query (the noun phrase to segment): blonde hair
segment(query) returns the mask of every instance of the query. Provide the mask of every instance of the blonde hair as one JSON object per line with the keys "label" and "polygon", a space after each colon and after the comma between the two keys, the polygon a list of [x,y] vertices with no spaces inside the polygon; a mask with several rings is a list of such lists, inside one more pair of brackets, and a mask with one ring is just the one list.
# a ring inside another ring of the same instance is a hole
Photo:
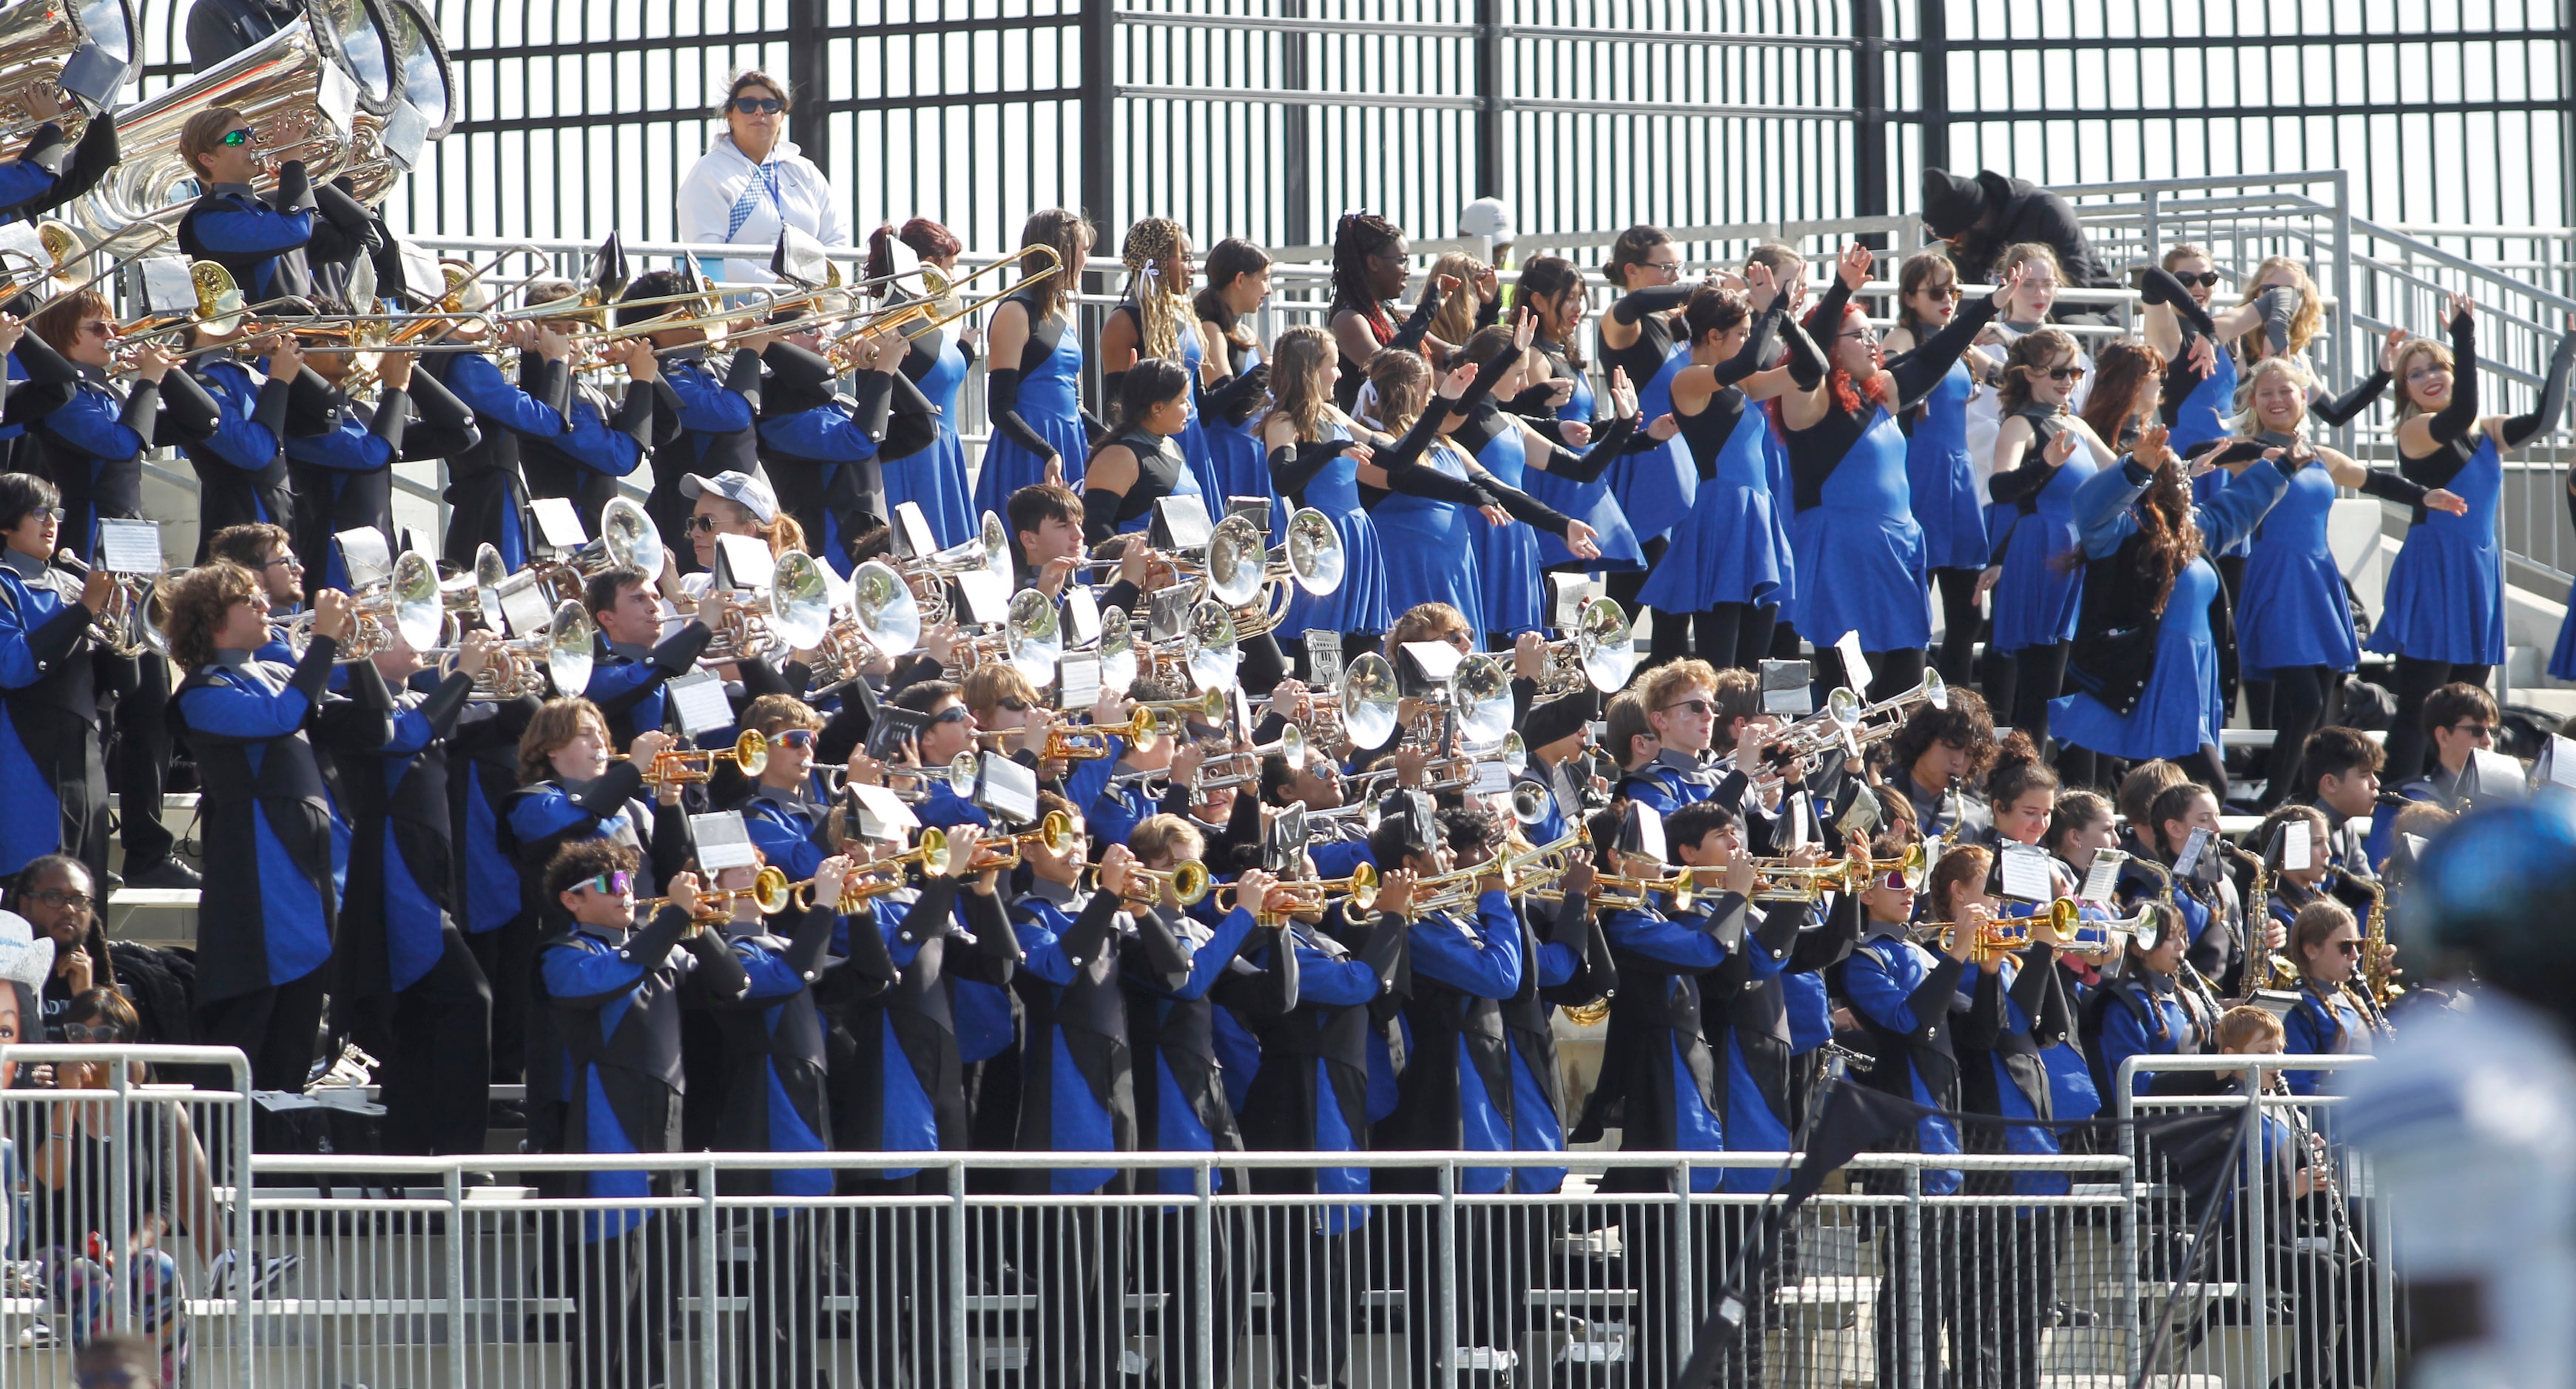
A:
{"label": "blonde hair", "polygon": [[1477,328],[1478,295],[1477,286],[1479,279],[1490,267],[1464,252],[1448,252],[1436,259],[1431,267],[1429,283],[1435,285],[1441,275],[1453,276],[1461,282],[1458,291],[1444,298],[1429,324],[1429,336],[1444,342],[1461,345]]}
{"label": "blonde hair", "polygon": [[1005,698],[1013,698],[1035,705],[1038,701],[1038,692],[1028,677],[1016,667],[1006,662],[981,664],[965,674],[958,686],[959,697],[970,711],[989,710],[998,707]]}
{"label": "blonde hair", "polygon": [[2160,261],[2160,267],[2170,272],[2177,263],[2187,259],[2198,258],[2215,264],[2215,260],[2204,247],[2196,243],[2177,243],[2165,252]]}
{"label": "blonde hair", "polygon": [[1400,435],[1411,428],[1428,405],[1433,383],[1431,368],[1419,352],[1400,349],[1382,349],[1370,358],[1366,366],[1367,378],[1375,390],[1378,404],[1378,424],[1388,433]]}
{"label": "blonde hair", "polygon": [[1175,814],[1158,813],[1140,822],[1131,833],[1127,843],[1140,862],[1150,866],[1157,859],[1173,864],[1202,857],[1205,841],[1202,832],[1185,818]]}
{"label": "blonde hair", "polygon": [[2292,432],[2302,438],[2306,436],[2306,412],[2308,395],[2313,379],[2302,362],[2296,357],[2264,357],[2255,362],[2240,380],[2235,401],[2236,414],[2230,425],[2238,434],[2249,435],[2260,433],[2263,429],[2255,401],[2258,388],[2267,378],[2288,377],[2297,388],[2296,395],[2300,405],[2300,417]]}
{"label": "blonde hair", "polygon": [[[2289,257],[2277,255],[2265,258],[2245,281],[2239,304],[2251,304],[2266,288],[2264,282],[2275,269],[2290,271],[2298,299],[2290,322],[2288,353],[2300,353],[2316,338],[2323,326],[2321,294],[2308,269],[2301,263]],[[2268,341],[2262,344],[2268,352]]]}
{"label": "blonde hair", "polygon": [[1998,286],[2008,280],[2013,270],[2028,262],[2044,262],[2061,290],[2066,287],[2066,276],[2058,257],[2048,244],[2037,242],[2025,242],[2007,246],[1994,262],[1990,276]]}
{"label": "blonde hair", "polygon": [[1122,247],[1122,262],[1130,274],[1126,292],[1139,322],[1139,357],[1181,361],[1181,331],[1196,318],[1186,282],[1168,274],[1167,264],[1187,237],[1178,222],[1162,217],[1141,218],[1129,226]]}
{"label": "blonde hair", "polygon": [[1323,372],[1335,363],[1338,347],[1327,330],[1317,325],[1295,325],[1283,331],[1272,347],[1272,365],[1268,380],[1273,410],[1291,424],[1301,442],[1320,440],[1332,408],[1331,390],[1322,383]]}
{"label": "blonde hair", "polygon": [[2428,408],[2417,404],[2408,392],[2405,383],[2417,356],[2431,357],[2443,370],[2456,372],[2456,360],[2447,345],[2433,338],[2415,336],[2402,344],[2396,354],[2391,371],[2398,395],[2396,418],[2401,422],[2415,415],[2428,413]]}
{"label": "blonde hair", "polygon": [[738,721],[742,727],[770,735],[789,729],[819,730],[826,724],[820,713],[800,699],[792,695],[773,693],[758,696],[745,707]]}

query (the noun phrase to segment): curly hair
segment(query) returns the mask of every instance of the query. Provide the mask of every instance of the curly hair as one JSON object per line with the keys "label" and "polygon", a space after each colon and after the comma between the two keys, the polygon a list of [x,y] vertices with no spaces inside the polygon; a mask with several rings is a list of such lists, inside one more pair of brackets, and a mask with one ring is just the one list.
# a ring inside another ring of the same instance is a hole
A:
{"label": "curly hair", "polygon": [[1345,212],[1337,224],[1332,244],[1331,271],[1336,307],[1358,312],[1384,333],[1393,331],[1382,302],[1376,294],[1370,260],[1402,242],[1403,231],[1386,218],[1364,211]]}
{"label": "curly hair", "polygon": [[2150,610],[2160,617],[2164,612],[2179,574],[2201,553],[2202,538],[2194,513],[2191,487],[2177,458],[2170,458],[2157,470],[2147,490],[2133,508],[2143,541],[2138,561],[2138,575],[2156,591]]}
{"label": "curly hair", "polygon": [[2017,729],[2004,740],[1998,751],[1996,763],[1988,775],[1985,790],[1990,804],[2000,813],[2030,791],[2038,789],[2058,790],[2060,778],[2047,764],[2026,731]]}
{"label": "curly hair", "polygon": [[2049,327],[2026,334],[2014,342],[2008,354],[2002,383],[1998,391],[1998,410],[2008,417],[2031,403],[2031,379],[2040,372],[2062,364],[2073,364],[2080,356],[2080,350],[2074,338],[2062,329]]}
{"label": "curly hair", "polygon": [[[2276,270],[2290,271],[2297,299],[2288,330],[2289,354],[2299,354],[2314,340],[2323,328],[2322,300],[2318,287],[2306,266],[2291,257],[2275,255],[2262,260],[2244,281],[2239,304],[2251,304],[2270,288],[2263,283]],[[2250,352],[2269,353],[2268,339],[2259,334],[2250,334],[2244,339]]]}
{"label": "curly hair", "polygon": [[2163,355],[2151,346],[2124,337],[2103,345],[2095,360],[2094,382],[2081,416],[2105,445],[2116,451],[2123,450],[2130,424],[2136,419],[2146,386],[2160,381],[2166,365]]}
{"label": "curly hair", "polygon": [[168,635],[172,657],[191,672],[215,661],[215,641],[234,603],[248,601],[263,590],[258,578],[251,570],[227,561],[218,560],[185,572],[168,586],[161,601],[164,631]]}
{"label": "curly hair", "polygon": [[1963,779],[1973,783],[1991,767],[1997,754],[1991,715],[1985,702],[1975,691],[1951,689],[1947,709],[1926,704],[1918,708],[1889,743],[1891,767],[1907,771],[1936,740],[1968,750],[1972,759]]}
{"label": "curly hair", "polygon": [[1187,242],[1186,232],[1175,220],[1159,217],[1144,217],[1129,226],[1122,245],[1122,262],[1129,273],[1127,296],[1139,322],[1139,357],[1181,361],[1181,334],[1193,311],[1185,280],[1169,273],[1169,265]]}
{"label": "curly hair", "polygon": [[1033,212],[1023,224],[1020,247],[1048,246],[1059,258],[1053,274],[1041,265],[1024,265],[1018,281],[1026,286],[1031,300],[1032,326],[1051,318],[1070,303],[1077,289],[1073,272],[1076,260],[1087,252],[1093,243],[1093,229],[1080,212],[1058,207]]}

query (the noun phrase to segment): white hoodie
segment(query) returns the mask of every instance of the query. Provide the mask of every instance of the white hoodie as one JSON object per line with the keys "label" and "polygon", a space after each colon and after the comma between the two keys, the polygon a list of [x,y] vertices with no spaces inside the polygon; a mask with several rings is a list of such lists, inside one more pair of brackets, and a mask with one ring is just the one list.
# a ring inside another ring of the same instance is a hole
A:
{"label": "white hoodie", "polygon": [[836,194],[817,166],[800,154],[795,143],[781,139],[768,160],[776,177],[776,196],[773,201],[755,167],[726,132],[716,135],[707,152],[684,176],[677,194],[679,240],[690,244],[725,243],[758,248],[756,253],[741,259],[701,262],[706,273],[722,282],[768,282],[771,253],[784,223],[810,234],[827,247],[844,248],[852,245],[848,221]]}

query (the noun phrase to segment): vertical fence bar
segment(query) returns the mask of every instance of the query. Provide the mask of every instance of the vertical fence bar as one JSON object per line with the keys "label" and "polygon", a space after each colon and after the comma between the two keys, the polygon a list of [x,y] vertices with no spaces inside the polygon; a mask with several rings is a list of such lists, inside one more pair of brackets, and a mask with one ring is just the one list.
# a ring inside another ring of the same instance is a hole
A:
{"label": "vertical fence bar", "polygon": [[[1192,1301],[1192,1315],[1182,1324],[1194,1327],[1198,1333],[1189,1349],[1197,1385],[1208,1386],[1216,1383],[1214,1342],[1217,1335],[1233,1336],[1233,1327],[1219,1324],[1213,1291],[1221,1277],[1232,1290],[1231,1273],[1218,1271],[1215,1260],[1213,1188],[1215,1184],[1214,1159],[1202,1160],[1196,1168],[1197,1202],[1191,1227],[1196,1276],[1188,1278],[1181,1293]],[[1166,1364],[1176,1359],[1168,1345],[1161,1348],[1161,1357]],[[1167,1314],[1165,1326],[1172,1321]]]}
{"label": "vertical fence bar", "polygon": [[466,1297],[466,1244],[469,1237],[464,1206],[461,1163],[451,1161],[443,1175],[444,1193],[447,1203],[447,1232],[442,1244],[447,1284],[447,1328],[449,1371],[446,1379],[450,1389],[464,1389],[468,1379],[466,1360],[473,1344],[467,1330]]}
{"label": "vertical fence bar", "polygon": [[[965,1168],[958,1162],[945,1163],[949,1198],[943,1221],[947,1251],[948,1344],[946,1350],[952,1368],[948,1383],[962,1385],[978,1381],[970,1361],[970,1339],[971,1319],[967,1311],[967,1261],[969,1256]],[[998,1240],[989,1266],[997,1271],[1001,1264]]]}
{"label": "vertical fence bar", "polygon": [[1908,1297],[1903,1308],[1906,1323],[1899,1328],[1897,1343],[1900,1381],[1904,1389],[1926,1389],[1936,1378],[1932,1367],[1922,1361],[1921,1349],[1928,1341],[1925,1330],[1928,1311],[1925,1298],[1922,1168],[1918,1163],[1904,1167],[1906,1204],[1902,1209]]}
{"label": "vertical fence bar", "polygon": [[724,1323],[719,1311],[721,1239],[715,1165],[707,1161],[696,1172],[702,1185],[696,1210],[699,1222],[699,1245],[696,1263],[700,1285],[697,1356],[701,1385],[714,1386],[722,1383],[718,1373],[720,1364],[719,1327]]}
{"label": "vertical fence bar", "polygon": [[[1454,1160],[1446,1160],[1440,1168],[1439,1203],[1435,1225],[1438,1244],[1433,1265],[1437,1270],[1439,1283],[1438,1303],[1434,1320],[1439,1342],[1436,1347],[1437,1383],[1445,1389],[1455,1385],[1458,1318],[1458,1292],[1456,1259],[1458,1170]],[[1408,1326],[1408,1334],[1419,1335],[1421,1330]]]}

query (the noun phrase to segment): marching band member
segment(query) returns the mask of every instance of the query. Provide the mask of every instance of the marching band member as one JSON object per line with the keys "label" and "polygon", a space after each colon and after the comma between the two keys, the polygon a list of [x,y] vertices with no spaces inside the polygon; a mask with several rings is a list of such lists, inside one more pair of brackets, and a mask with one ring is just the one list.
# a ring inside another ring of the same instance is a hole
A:
{"label": "marching band member", "polygon": [[[769,340],[765,332],[729,335],[719,362],[711,363],[706,328],[695,326],[657,328],[647,335],[660,366],[656,377],[657,423],[653,447],[654,484],[644,505],[665,538],[682,534],[690,509],[679,488],[683,478],[731,472],[751,475],[757,461],[755,421],[761,398],[762,350]],[[638,274],[627,286],[616,314],[619,328],[630,330],[665,318],[677,322],[690,316],[695,304],[638,302],[668,299],[695,289],[695,281],[674,270]],[[675,556],[685,567],[692,558],[685,553]]]}
{"label": "marching band member", "polygon": [[291,408],[284,443],[292,492],[293,528],[299,548],[322,558],[323,572],[308,579],[314,587],[349,587],[346,562],[333,538],[345,530],[374,529],[383,539],[389,554],[403,548],[393,517],[393,462],[451,458],[475,448],[482,438],[473,413],[430,373],[418,370],[412,353],[378,353],[375,400],[350,400],[346,388],[356,365],[356,353],[318,350],[309,357],[310,369],[334,390],[320,419]]}
{"label": "marching band member", "polygon": [[[495,658],[498,637],[478,630],[466,636],[452,672],[425,692],[404,694],[391,701],[392,739],[370,754],[343,754],[335,759],[337,798],[353,831],[340,933],[335,1012],[343,1027],[383,1060],[384,1140],[389,1152],[468,1155],[484,1151],[489,1108],[492,989],[451,916],[453,860],[446,742],[464,713],[475,681]],[[398,633],[372,663],[384,689],[400,689],[424,665]],[[379,685],[359,680],[352,694],[368,699]]]}
{"label": "marching band member", "polygon": [[[521,438],[553,438],[569,432],[574,381],[568,365],[570,339],[552,323],[523,321],[505,325],[501,341],[490,346],[517,348],[521,358],[519,383],[508,382],[486,351],[449,351],[430,354],[425,371],[473,413],[478,429],[474,445],[447,458],[449,483],[443,496],[452,509],[441,557],[470,570],[479,545],[491,543],[512,572],[524,566],[532,554],[533,526],[521,464]],[[468,344],[481,340],[486,328],[482,319],[460,320],[450,339]]]}
{"label": "marching band member", "polygon": [[[2269,876],[2268,901],[2248,909],[2263,911],[2294,938],[2296,915],[2310,902],[2323,899],[2333,867],[2327,852],[2328,833],[2325,815],[2304,804],[2289,804],[2269,813],[2248,839],[2247,846],[2263,855]],[[2282,837],[2291,822],[2305,823],[2310,833],[2310,861],[2307,867],[2293,869],[2283,862]],[[2269,976],[2249,982],[2263,988],[2274,987]],[[2295,965],[2295,940],[2284,941]]]}
{"label": "marching band member", "polygon": [[615,747],[630,747],[640,733],[661,731],[666,721],[665,683],[692,671],[714,635],[704,620],[695,617],[666,636],[663,606],[648,575],[633,567],[611,567],[593,576],[585,586],[584,605],[598,630],[601,645],[583,693],[607,719]]}
{"label": "marching band member", "polygon": [[[1961,1108],[1966,1112],[2025,1122],[1969,1125],[1968,1148],[1975,1151],[2056,1156],[2061,1147],[2050,1120],[2087,1117],[2055,1113],[2056,1079],[2044,1057],[2070,1035],[2073,1019],[2057,964],[2058,939],[2045,917],[2026,917],[2031,944],[2019,953],[1980,945],[1975,953],[1976,975],[1964,990],[1969,1003],[1953,1037],[1959,1055]],[[1962,1314],[1977,1344],[1953,1358],[1979,1361],[1994,1382],[2033,1389],[2040,1379],[2040,1342],[2055,1305],[2056,1212],[2045,1208],[2015,1207],[2011,1234],[1975,1240],[1962,1265]],[[2005,905],[1988,890],[1996,851],[1965,844],[1944,855],[1929,876],[1935,915],[1963,933],[2006,918]],[[2065,1195],[2070,1182],[2063,1172],[2016,1172],[2000,1183],[1983,1173],[1966,1185],[1982,1194]]]}
{"label": "marching band member", "polygon": [[[907,500],[920,506],[937,547],[961,544],[975,534],[966,452],[956,426],[960,390],[978,354],[975,330],[962,324],[911,334],[899,368],[929,406],[932,431],[929,441],[909,450],[890,443],[881,464],[886,516]],[[892,242],[899,241],[951,277],[963,244],[945,225],[917,216],[900,229],[882,225],[871,237],[871,253],[862,278],[880,278],[894,273]]]}
{"label": "marching band member", "polygon": [[1012,493],[1031,483],[1051,480],[1078,487],[1091,441],[1078,393],[1085,355],[1070,312],[1093,235],[1090,223],[1076,212],[1054,207],[1033,213],[1023,226],[1020,245],[1050,247],[1058,258],[1052,274],[1037,266],[1023,266],[1021,287],[994,309],[989,329],[987,413],[994,431],[977,474],[972,511],[1001,513]]}
{"label": "marching band member", "polygon": [[2353,728],[2331,726],[2317,730],[2307,738],[2298,763],[2300,782],[2296,793],[2324,816],[2330,828],[2319,853],[2330,857],[2336,873],[2348,878],[2376,879],[2366,835],[2353,830],[2351,821],[2370,817],[2376,809],[2385,754],[2380,744]]}
{"label": "marching band member", "polygon": [[[2332,899],[2318,899],[2299,908],[2288,939],[2288,957],[2299,975],[2298,1002],[2283,1020],[2286,1031],[2285,1050],[2293,1054],[2347,1054],[2372,1052],[2376,1035],[2387,1028],[2374,1009],[2356,1001],[2353,990],[2369,988],[2360,976],[2363,935],[2350,910]],[[2305,1096],[2320,1094],[2329,1082],[2329,1072],[2292,1070],[2281,1073],[2292,1093]]]}
{"label": "marching band member", "polygon": [[[641,337],[606,343],[599,348],[601,367],[624,367],[630,380],[618,401],[611,401],[585,371],[569,371],[570,389],[562,401],[564,429],[554,436],[528,434],[521,442],[521,470],[530,498],[563,497],[573,501],[576,515],[595,518],[619,492],[619,480],[633,474],[656,435],[658,361],[651,342]],[[532,308],[563,305],[565,317],[540,321],[568,334],[578,326],[576,287],[568,280],[538,280],[527,287],[524,300]]]}
{"label": "marching band member", "polygon": [[[1372,857],[1386,870],[1376,907],[1407,922],[1410,986],[1402,1011],[1406,1054],[1394,1112],[1374,1125],[1373,1146],[1390,1150],[1510,1152],[1514,1147],[1511,1060],[1500,1003],[1519,991],[1524,972],[1521,923],[1497,876],[1474,879],[1472,911],[1415,907],[1419,881],[1452,873],[1456,859],[1421,792],[1401,792],[1391,799],[1371,837]],[[1428,1318],[1441,1295],[1433,1251],[1438,1238],[1420,1210],[1403,1215],[1419,1237],[1408,1241],[1412,1266],[1408,1278],[1417,1318]],[[1498,1345],[1500,1293],[1479,1289],[1484,1295],[1460,1298],[1460,1332],[1466,1345]],[[1425,1193],[1439,1189],[1430,1169],[1382,1168],[1375,1173],[1374,1190]],[[1458,1190],[1489,1194],[1508,1188],[1510,1168],[1469,1168],[1458,1172]],[[1417,1382],[1425,1382],[1439,1358],[1430,1338],[1415,1338],[1412,1346]],[[1461,1221],[1460,1240],[1485,1244]]]}
{"label": "marching band member", "polygon": [[[2105,1095],[2113,1094],[2122,1063],[2134,1055],[2199,1055],[2209,1050],[2220,1009],[2207,983],[2185,958],[2192,939],[2182,919],[2173,911],[2156,907],[2157,931],[2135,935],[2126,943],[2125,967],[2094,993],[2084,1019],[2086,1050],[2094,1065],[2096,1090]],[[2133,1094],[2157,1093],[2164,1085],[2197,1083],[2188,1072],[2160,1079],[2149,1066],[2135,1074]]]}
{"label": "marching band member", "polygon": [[[713,570],[717,535],[738,535],[763,541],[774,557],[805,548],[808,539],[796,519],[782,510],[770,485],[752,474],[729,472],[702,477],[691,474],[680,479],[679,490],[694,506],[682,530],[689,539],[701,570]],[[768,576],[734,576],[737,586],[747,581],[764,582]],[[703,590],[703,581],[692,580],[687,586],[693,592]]]}
{"label": "marching band member", "polygon": [[264,198],[253,187],[266,168],[266,158],[258,149],[260,134],[238,107],[214,106],[194,113],[181,128],[179,150],[187,172],[201,181],[204,191],[180,222],[176,241],[190,260],[211,260],[228,271],[246,306],[289,295],[308,295],[314,286],[304,250],[316,239],[317,196],[302,160],[288,160],[276,170],[276,189]]}
{"label": "marching band member", "polygon": [[772,343],[763,354],[772,376],[764,390],[758,431],[764,470],[820,556],[845,577],[855,565],[851,547],[890,512],[891,502],[882,479],[882,459],[918,453],[931,442],[936,425],[930,404],[899,369],[913,346],[898,333],[888,332],[864,342],[856,362],[856,402],[847,403],[835,393],[836,370],[823,356],[791,342]]}
{"label": "marching band member", "polygon": [[[545,863],[540,880],[555,923],[537,956],[537,973],[561,1047],[559,1086],[566,1113],[552,1151],[621,1154],[667,1152],[680,1123],[684,1084],[680,1043],[680,1008],[735,1003],[750,989],[750,978],[722,932],[700,928],[698,878],[686,871],[671,877],[669,897],[645,926],[636,925],[636,852],[625,843],[591,837],[566,844]],[[660,1383],[676,1265],[649,1208],[584,1210],[573,1226],[584,1294],[571,1358],[580,1383],[596,1386]],[[645,1199],[668,1187],[666,1182],[644,1171],[597,1171],[573,1177],[581,1197]]]}
{"label": "marching band member", "polygon": [[[325,692],[339,643],[352,635],[354,618],[347,595],[328,589],[316,598],[311,641],[292,670],[254,658],[269,638],[266,591],[249,571],[219,561],[188,572],[168,587],[165,626],[173,658],[187,673],[172,703],[197,759],[203,802],[206,880],[198,915],[197,1033],[207,1044],[239,1046],[251,1059],[253,1085],[300,1095],[305,1085],[321,1014],[338,913],[330,802],[309,730],[327,737],[337,719],[353,752],[383,745],[390,720]],[[274,1149],[282,1135],[274,1115],[253,1116]]]}
{"label": "marching band member", "polygon": [[[304,358],[292,332],[277,332],[249,340],[238,321],[222,333],[204,325],[191,330],[186,372],[219,408],[219,422],[205,438],[181,443],[198,478],[199,547],[194,563],[204,564],[210,539],[226,526],[247,523],[291,524],[294,501],[284,449],[290,391],[304,368]],[[243,360],[242,353],[260,359],[257,372]]]}
{"label": "marching band member", "polygon": [[[2408,801],[2429,802],[2456,811],[2467,808],[2464,803],[2474,788],[2467,776],[2475,752],[2493,749],[2501,715],[2495,700],[2482,685],[2456,681],[2432,691],[2421,701],[2420,726],[2435,755],[2431,769],[2425,775],[2404,782],[2397,793]],[[2389,742],[2397,742],[2393,730]]]}
{"label": "marching band member", "polygon": [[105,882],[108,845],[106,774],[99,731],[98,670],[106,658],[96,655],[89,633],[115,592],[116,576],[97,568],[76,582],[69,571],[53,569],[62,515],[54,486],[28,473],[0,473],[0,643],[0,714],[7,725],[0,733],[0,868],[14,874],[43,856],[64,852],[84,862],[93,882]]}
{"label": "marching band member", "polygon": [[[1656,741],[1655,758],[1620,781],[1618,794],[1667,816],[1688,804],[1708,799],[1731,774],[1721,770],[1710,749],[1718,718],[1718,673],[1706,662],[1691,657],[1655,667],[1637,689],[1644,715]],[[1740,766],[1734,772],[1749,775],[1749,770]]]}
{"label": "marching band member", "polygon": [[[736,897],[721,929],[748,983],[731,999],[715,999],[710,1011],[723,1041],[723,1095],[701,1100],[719,1105],[718,1147],[769,1153],[829,1151],[833,1133],[828,1107],[826,1038],[815,994],[839,920],[837,905],[852,863],[843,857],[816,860],[811,874],[813,905],[783,913],[784,938],[750,896]],[[802,1385],[816,1383],[813,1355],[826,1250],[817,1240],[818,1212],[780,1199],[830,1197],[836,1184],[830,1169],[743,1169],[721,1173],[717,1184],[726,1194],[771,1199],[775,1204],[736,1215],[751,1228],[754,1300],[764,1311],[759,1325],[740,1337],[737,1365],[743,1383]],[[760,868],[740,865],[717,873],[715,887],[729,891],[752,888]]]}
{"label": "marching band member", "polygon": [[2397,657],[2397,707],[2388,742],[2388,779],[2403,785],[2418,777],[2430,731],[2424,708],[2434,691],[2453,683],[2482,686],[2505,654],[2501,562],[2496,519],[2502,485],[2502,454],[2560,427],[2571,365],[2576,365],[2576,321],[2552,353],[2535,410],[2519,416],[2480,416],[2472,300],[2459,294],[2451,298],[2450,348],[2423,338],[2400,347],[2389,369],[2399,386],[2396,441],[2400,470],[2412,483],[2453,492],[2469,504],[2461,514],[2441,514],[2419,505],[2397,560],[2390,567],[2381,617],[2367,648]]}

